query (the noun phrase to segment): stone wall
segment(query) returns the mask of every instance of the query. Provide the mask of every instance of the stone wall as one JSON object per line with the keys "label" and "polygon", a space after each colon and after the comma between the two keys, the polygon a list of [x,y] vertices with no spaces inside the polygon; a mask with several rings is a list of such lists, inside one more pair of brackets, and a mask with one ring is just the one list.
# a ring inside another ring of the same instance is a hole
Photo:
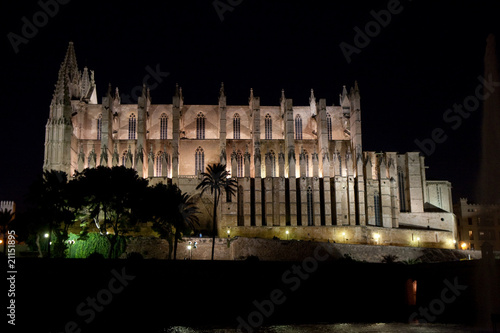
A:
{"label": "stone wall", "polygon": [[[251,238],[216,238],[215,260],[244,260],[250,258],[257,257],[261,260],[268,261],[274,260],[283,261],[300,261],[306,258],[315,256],[318,252],[322,255],[327,254],[333,260],[348,257],[358,261],[375,262],[381,262],[386,255],[398,256],[396,261],[414,260],[419,259],[427,262],[440,261],[453,261],[465,258],[481,259],[481,251],[467,251],[451,249],[433,249],[418,247],[403,247],[399,246],[344,244],[322,242]],[[130,239],[126,252],[123,257],[132,252],[140,253],[145,258],[168,259],[168,243],[164,240],[153,237],[138,237]],[[212,238],[186,238],[177,245],[177,260],[211,260]],[[187,246],[191,242],[191,251]],[[193,243],[197,242],[195,249]]]}

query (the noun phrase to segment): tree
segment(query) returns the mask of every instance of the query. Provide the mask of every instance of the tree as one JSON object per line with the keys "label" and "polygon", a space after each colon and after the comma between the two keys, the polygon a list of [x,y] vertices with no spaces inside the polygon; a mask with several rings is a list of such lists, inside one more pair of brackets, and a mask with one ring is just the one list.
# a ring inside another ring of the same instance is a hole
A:
{"label": "tree", "polygon": [[234,195],[236,192],[236,180],[229,178],[230,174],[226,169],[226,165],[218,164],[214,164],[208,165],[206,171],[201,174],[203,178],[196,188],[197,189],[202,189],[201,196],[206,191],[210,190],[210,192],[213,196],[213,230],[212,253],[211,259],[214,260],[215,240],[217,232],[217,222],[216,213],[221,193],[224,191],[229,195]]}
{"label": "tree", "polygon": [[29,190],[28,199],[34,206],[35,215],[42,222],[32,227],[36,234],[37,240],[37,244],[39,244],[40,233],[48,233],[47,250],[47,256],[51,258],[51,248],[52,236],[55,235],[54,248],[54,256],[59,257],[64,257],[67,246],[68,232],[69,227],[73,225],[75,221],[75,215],[72,201],[74,198],[69,187],[66,173],[61,171],[51,170],[45,170],[42,174],[32,185]]}
{"label": "tree", "polygon": [[14,213],[10,210],[6,208],[2,211],[0,211],[0,230],[3,235],[3,252],[6,256],[7,254],[7,235],[9,223],[14,220]]}
{"label": "tree", "polygon": [[81,173],[77,173],[73,182],[74,187],[81,197],[80,216],[84,228],[83,237],[88,231],[91,224],[95,225],[101,235],[107,239],[109,243],[108,258],[113,256],[115,246],[119,236],[123,236],[132,231],[136,230],[139,219],[136,213],[140,210],[140,206],[143,202],[148,183],[148,181],[138,176],[135,170],[121,166],[111,168],[100,166],[96,168],[84,169]]}
{"label": "tree", "polygon": [[174,261],[176,258],[178,241],[181,240],[182,235],[189,233],[195,229],[195,225],[198,224],[198,210],[187,193],[182,193],[177,185],[167,185],[160,183],[149,189],[150,193],[147,206],[150,206],[146,214],[150,214],[153,221],[153,230],[159,233],[160,238],[166,239],[169,243],[169,259],[171,258],[172,246],[173,248]]}

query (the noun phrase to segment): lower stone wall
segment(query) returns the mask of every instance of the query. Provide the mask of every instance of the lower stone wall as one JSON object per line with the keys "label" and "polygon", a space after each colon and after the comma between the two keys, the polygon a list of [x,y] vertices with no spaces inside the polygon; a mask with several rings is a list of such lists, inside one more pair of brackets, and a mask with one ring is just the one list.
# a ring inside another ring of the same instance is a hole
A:
{"label": "lower stone wall", "polygon": [[219,236],[224,237],[229,230],[231,237],[237,236],[253,238],[265,238],[269,239],[278,238],[284,240],[308,240],[324,242],[356,244],[381,245],[386,245],[454,249],[456,245],[455,240],[454,233],[449,231],[437,230],[401,228],[386,228],[371,226],[294,226],[280,227],[276,226],[268,227],[261,226],[261,227],[224,227],[219,228]]}
{"label": "lower stone wall", "polygon": [[[419,260],[426,262],[453,261],[467,258],[474,259],[481,259],[481,251],[467,251],[452,249],[444,249],[379,245],[364,245],[306,241],[233,237],[230,238],[216,238],[215,255],[215,260],[244,260],[256,257],[260,260],[269,261],[301,261],[308,257],[327,254],[331,260],[349,257],[354,260],[370,262],[382,262],[385,255],[397,256],[396,261]],[[168,259],[169,246],[165,240],[153,237],[137,237],[130,240],[123,257],[132,252],[140,253],[144,258]],[[177,255],[177,260],[211,260],[212,238],[185,238],[182,242],[178,242]],[[191,241],[191,249],[187,248]],[[193,247],[196,241],[196,248]]]}

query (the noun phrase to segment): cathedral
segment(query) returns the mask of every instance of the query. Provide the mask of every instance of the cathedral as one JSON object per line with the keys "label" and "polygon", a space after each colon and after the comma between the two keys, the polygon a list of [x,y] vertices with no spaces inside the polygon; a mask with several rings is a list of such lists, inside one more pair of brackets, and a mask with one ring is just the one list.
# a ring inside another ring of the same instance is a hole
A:
{"label": "cathedral", "polygon": [[160,182],[177,184],[182,190],[197,198],[201,213],[200,220],[207,225],[211,223],[211,198],[200,196],[196,188],[207,165],[215,163],[224,163],[237,183],[236,196],[224,196],[219,208],[218,232],[220,237],[232,236],[324,241],[342,243],[456,248],[456,218],[452,211],[451,184],[447,181],[426,180],[424,157],[418,152],[399,153],[363,151],[360,94],[357,82],[349,90],[344,86],[340,92],[338,105],[327,105],[326,99],[317,99],[311,88],[309,105],[297,106],[282,92],[277,106],[263,106],[250,88],[248,105],[227,105],[223,83],[220,88],[217,105],[185,105],[181,87],[176,85],[171,104],[157,105],[151,103],[149,89],[144,85],[137,104],[121,104],[119,90],[108,88],[106,95],[98,102],[94,73],[86,68],[79,70],[73,44],[71,41],[61,65],[46,126],[44,168],[64,171],[70,175],[85,168],[122,165],[134,169],[152,185]]}

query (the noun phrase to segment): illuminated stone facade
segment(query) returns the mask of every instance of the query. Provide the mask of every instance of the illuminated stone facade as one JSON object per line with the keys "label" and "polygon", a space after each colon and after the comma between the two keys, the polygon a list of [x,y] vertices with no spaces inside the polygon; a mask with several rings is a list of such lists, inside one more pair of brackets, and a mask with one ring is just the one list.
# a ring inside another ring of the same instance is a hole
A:
{"label": "illuminated stone facade", "polygon": [[[71,174],[89,167],[123,165],[134,169],[153,184],[159,182],[178,184],[183,191],[199,197],[195,188],[199,181],[199,174],[209,164],[223,162],[237,181],[237,196],[230,198],[224,197],[220,207],[219,235],[225,235],[229,229],[231,236],[272,237],[400,245],[454,247],[456,231],[451,201],[451,184],[446,181],[426,181],[424,159],[417,151],[401,154],[394,152],[376,153],[362,150],[360,94],[357,83],[348,91],[344,85],[337,105],[327,105],[325,99],[316,99],[311,89],[309,106],[295,106],[282,90],[278,106],[263,106],[250,89],[248,105],[227,105],[223,84],[216,105],[185,105],[180,86],[175,88],[172,104],[153,105],[145,85],[137,104],[121,104],[118,88],[113,91],[110,86],[100,105],[97,101],[93,72],[78,70],[73,44],[70,43],[65,59],[62,63],[46,129],[44,169],[61,170]],[[203,223],[211,221],[209,197],[199,199]]]}

